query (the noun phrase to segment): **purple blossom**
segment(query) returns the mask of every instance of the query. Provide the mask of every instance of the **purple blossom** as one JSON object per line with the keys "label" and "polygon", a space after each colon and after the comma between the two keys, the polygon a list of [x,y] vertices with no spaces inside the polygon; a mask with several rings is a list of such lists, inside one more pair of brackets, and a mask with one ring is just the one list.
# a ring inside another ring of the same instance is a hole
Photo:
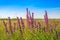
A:
{"label": "purple blossom", "polygon": [[31,21],[32,29],[34,26],[34,13],[32,13],[32,17]]}
{"label": "purple blossom", "polygon": [[27,21],[28,27],[29,25],[29,18],[28,13],[29,15],[28,11],[28,8],[26,8],[26,13],[27,11],[26,15]]}
{"label": "purple blossom", "polygon": [[45,10],[44,21],[45,19],[46,26],[46,30],[48,30],[48,18],[47,11]]}
{"label": "purple blossom", "polygon": [[3,21],[4,27],[5,25],[6,33],[8,33],[7,25],[8,24],[4,22],[6,21]]}
{"label": "purple blossom", "polygon": [[11,34],[13,33],[13,29],[11,24],[11,20],[9,16],[8,18],[9,26]]}
{"label": "purple blossom", "polygon": [[24,27],[24,23],[22,17],[20,17],[21,25],[22,23],[22,27],[24,30],[25,25]]}
{"label": "purple blossom", "polygon": [[20,22],[19,17],[17,17],[18,23],[19,28],[20,26]]}

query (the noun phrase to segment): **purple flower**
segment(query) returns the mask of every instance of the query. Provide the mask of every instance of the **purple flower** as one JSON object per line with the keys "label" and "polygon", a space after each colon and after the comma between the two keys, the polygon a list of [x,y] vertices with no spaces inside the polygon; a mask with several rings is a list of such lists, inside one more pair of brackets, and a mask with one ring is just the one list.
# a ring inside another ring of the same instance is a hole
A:
{"label": "purple flower", "polygon": [[7,25],[8,24],[4,22],[6,21],[3,21],[4,27],[5,25],[6,33],[8,33]]}
{"label": "purple flower", "polygon": [[27,7],[26,9],[27,13],[26,16],[28,28],[30,28],[31,22],[31,17],[30,10],[29,12]]}
{"label": "purple flower", "polygon": [[17,17],[18,23],[19,28],[20,26],[20,22],[19,17]]}
{"label": "purple flower", "polygon": [[26,8],[26,13],[27,11],[26,15],[27,23],[29,27],[29,19],[28,12],[28,8]]}
{"label": "purple flower", "polygon": [[13,29],[11,24],[11,20],[9,16],[8,18],[9,26],[11,34],[13,33]]}
{"label": "purple flower", "polygon": [[47,11],[45,10],[44,21],[45,19],[46,26],[46,30],[48,30],[48,18]]}
{"label": "purple flower", "polygon": [[21,25],[22,23],[22,27],[24,30],[25,25],[24,27],[24,23],[22,17],[20,17]]}
{"label": "purple flower", "polygon": [[31,23],[32,29],[34,26],[34,13],[32,13]]}
{"label": "purple flower", "polygon": [[34,13],[32,13],[32,19],[34,19]]}

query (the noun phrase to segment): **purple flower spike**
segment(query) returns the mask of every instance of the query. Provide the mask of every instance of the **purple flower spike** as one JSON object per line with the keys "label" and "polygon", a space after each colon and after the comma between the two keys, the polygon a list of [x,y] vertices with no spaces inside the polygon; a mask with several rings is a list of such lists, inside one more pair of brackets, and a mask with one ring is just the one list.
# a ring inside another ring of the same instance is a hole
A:
{"label": "purple flower spike", "polygon": [[44,21],[45,19],[46,26],[46,30],[48,30],[48,18],[47,11],[45,10]]}
{"label": "purple flower spike", "polygon": [[4,27],[5,25],[6,33],[8,33],[7,25],[8,24],[4,22],[6,21],[3,21]]}
{"label": "purple flower spike", "polygon": [[9,26],[11,34],[13,33],[13,29],[11,24],[11,20],[9,16],[8,18]]}
{"label": "purple flower spike", "polygon": [[22,23],[22,27],[24,30],[25,25],[24,27],[24,23],[22,17],[20,17],[21,25]]}

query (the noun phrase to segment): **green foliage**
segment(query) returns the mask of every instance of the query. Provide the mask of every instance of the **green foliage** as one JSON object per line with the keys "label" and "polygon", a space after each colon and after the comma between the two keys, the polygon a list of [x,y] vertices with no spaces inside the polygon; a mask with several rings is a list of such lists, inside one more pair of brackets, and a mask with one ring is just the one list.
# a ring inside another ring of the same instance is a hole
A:
{"label": "green foliage", "polygon": [[33,28],[32,29],[28,29],[26,26],[23,32],[22,34],[19,30],[14,30],[16,31],[12,34],[8,33],[5,32],[5,30],[1,24],[0,26],[0,40],[60,40],[60,36],[59,34],[57,39],[57,36],[56,31],[59,32],[60,30],[60,25],[57,26],[56,30],[53,30],[53,32],[50,32],[49,30],[47,31],[43,31],[41,28],[39,31],[35,31],[37,30]]}

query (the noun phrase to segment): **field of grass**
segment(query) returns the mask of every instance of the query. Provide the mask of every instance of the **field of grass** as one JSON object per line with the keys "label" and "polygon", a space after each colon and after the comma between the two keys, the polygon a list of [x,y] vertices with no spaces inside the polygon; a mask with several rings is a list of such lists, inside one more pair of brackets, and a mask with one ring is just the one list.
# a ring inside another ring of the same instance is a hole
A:
{"label": "field of grass", "polygon": [[[35,27],[31,28],[31,25],[29,29],[27,23],[26,19],[23,19],[24,23],[24,29],[19,30],[21,29],[19,28],[17,22],[18,24],[17,19],[11,19],[12,24],[11,22],[12,26],[13,30],[14,29],[14,23],[16,23],[15,26],[16,27],[15,30],[12,31],[15,31],[11,34],[9,27],[9,24],[7,19],[1,19],[0,20],[0,40],[60,40],[60,19],[49,19],[48,22],[48,30],[45,29],[46,26],[44,20],[42,19],[34,19],[38,22],[40,22],[40,26],[39,27],[41,28],[37,28]],[[7,23],[7,26],[8,32],[6,32],[6,29],[3,23],[3,20]],[[22,28],[22,25],[21,26]]]}

